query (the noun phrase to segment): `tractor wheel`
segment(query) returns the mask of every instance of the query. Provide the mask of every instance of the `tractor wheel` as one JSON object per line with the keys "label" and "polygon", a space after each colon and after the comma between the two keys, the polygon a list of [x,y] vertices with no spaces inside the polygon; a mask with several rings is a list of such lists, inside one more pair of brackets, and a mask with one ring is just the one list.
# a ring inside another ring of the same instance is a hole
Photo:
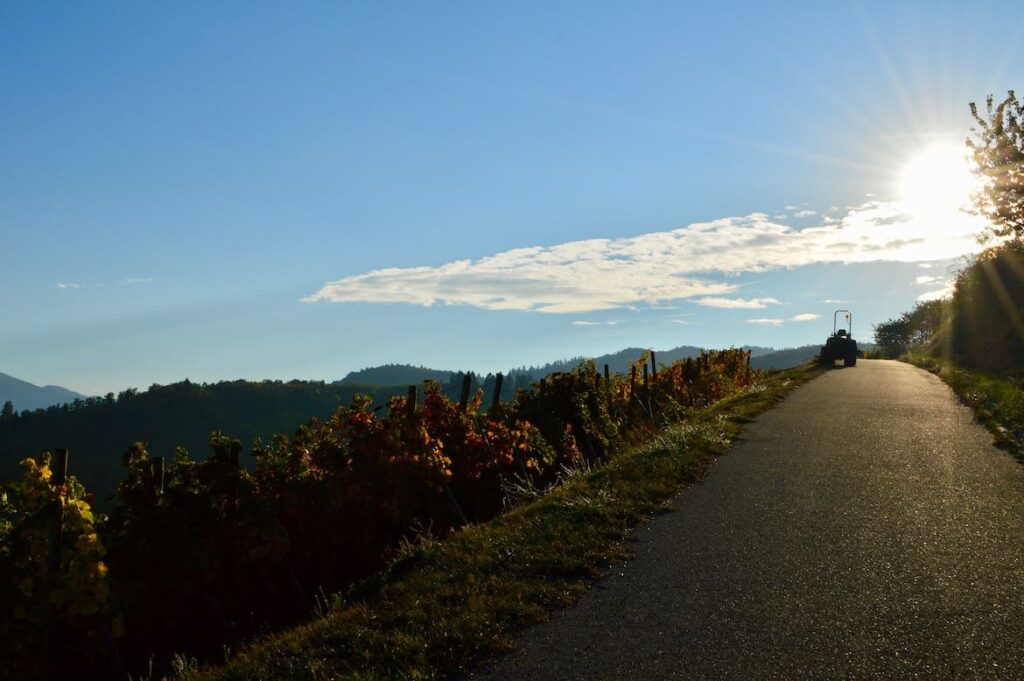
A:
{"label": "tractor wheel", "polygon": [[829,364],[834,362],[834,359],[829,356],[827,348],[828,347],[822,346],[819,356],[819,364]]}
{"label": "tractor wheel", "polygon": [[851,354],[844,358],[844,367],[851,367],[856,365],[857,358],[855,354]]}

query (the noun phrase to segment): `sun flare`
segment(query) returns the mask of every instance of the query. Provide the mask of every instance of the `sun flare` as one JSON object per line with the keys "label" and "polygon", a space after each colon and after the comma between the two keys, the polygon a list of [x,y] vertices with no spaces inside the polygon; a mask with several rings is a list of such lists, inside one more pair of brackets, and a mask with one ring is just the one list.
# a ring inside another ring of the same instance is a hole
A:
{"label": "sun flare", "polygon": [[969,204],[970,196],[976,186],[976,179],[970,169],[964,148],[951,144],[937,144],[924,149],[912,158],[902,170],[899,183],[900,198],[907,210],[916,216],[933,220],[938,219],[954,223],[961,222],[955,218],[962,216],[961,209]]}

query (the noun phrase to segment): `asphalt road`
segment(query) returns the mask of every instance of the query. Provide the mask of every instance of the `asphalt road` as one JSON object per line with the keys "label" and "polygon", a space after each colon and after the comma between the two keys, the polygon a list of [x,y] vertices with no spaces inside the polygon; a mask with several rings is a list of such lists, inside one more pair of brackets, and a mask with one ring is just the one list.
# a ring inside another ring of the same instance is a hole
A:
{"label": "asphalt road", "polygon": [[731,452],[720,459],[703,484],[688,489],[676,499],[673,510],[635,532],[632,560],[614,569],[573,607],[523,634],[516,651],[484,665],[472,679],[809,678],[1024,678],[1024,467],[991,445],[992,439],[938,378],[908,365],[886,361],[861,361],[856,368],[838,368],[807,384],[749,426]]}

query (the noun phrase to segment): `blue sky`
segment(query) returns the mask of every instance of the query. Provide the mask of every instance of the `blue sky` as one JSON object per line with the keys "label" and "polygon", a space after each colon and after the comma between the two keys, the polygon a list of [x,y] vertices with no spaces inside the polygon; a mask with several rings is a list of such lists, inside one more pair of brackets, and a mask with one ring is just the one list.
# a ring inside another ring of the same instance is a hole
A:
{"label": "blue sky", "polygon": [[486,371],[635,346],[797,345],[824,339],[835,300],[855,310],[855,336],[945,286],[951,263],[973,248],[962,227],[926,224],[895,209],[903,167],[929,144],[960,144],[970,128],[967,102],[1023,85],[1024,19],[1015,3],[327,3],[6,3],[0,6],[0,371],[38,383],[56,383],[90,393],[188,379],[336,378],[369,364],[403,362]]}

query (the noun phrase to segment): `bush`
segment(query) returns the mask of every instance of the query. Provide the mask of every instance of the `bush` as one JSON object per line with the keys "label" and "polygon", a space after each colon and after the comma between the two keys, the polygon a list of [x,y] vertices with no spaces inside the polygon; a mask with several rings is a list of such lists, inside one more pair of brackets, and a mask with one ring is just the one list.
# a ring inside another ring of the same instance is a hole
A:
{"label": "bush", "polygon": [[972,264],[959,273],[952,303],[952,322],[948,343],[948,352],[965,366],[986,371],[999,371],[1020,368],[1024,359],[1024,242],[1016,240],[986,250],[979,254]]}

